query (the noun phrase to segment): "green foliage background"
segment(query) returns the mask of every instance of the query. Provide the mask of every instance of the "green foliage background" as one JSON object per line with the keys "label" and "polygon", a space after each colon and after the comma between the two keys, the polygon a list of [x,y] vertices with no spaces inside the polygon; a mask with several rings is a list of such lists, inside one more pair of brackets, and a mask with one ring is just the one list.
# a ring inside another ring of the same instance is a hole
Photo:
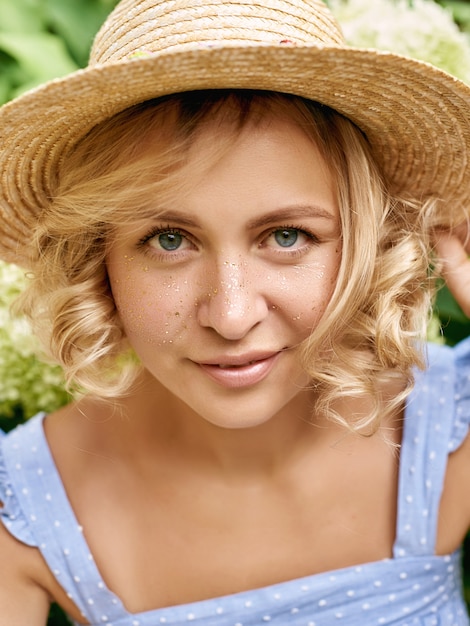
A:
{"label": "green foliage background", "polygon": [[107,15],[116,4],[116,0],[0,0],[0,103],[5,102],[22,92],[50,79],[62,76],[86,65],[89,51],[94,35]]}
{"label": "green foliage background", "polygon": [[[0,0],[0,104],[4,103],[23,92],[51,79],[65,75],[86,65],[89,51],[94,35],[105,18],[115,5],[117,0]],[[452,344],[470,334],[470,322],[463,314],[445,288],[440,292],[436,306],[436,312],[446,341]],[[463,0],[436,0],[439,4],[448,8],[461,31],[470,37],[470,2]],[[4,398],[0,397],[0,427],[6,430],[23,420],[30,410],[23,405],[20,399],[2,412],[2,402]],[[58,607],[53,606],[47,626],[63,626],[69,623]],[[30,372],[38,365],[29,348],[22,357],[26,369]],[[330,0],[329,4],[339,11],[347,7],[349,0]],[[56,373],[47,371],[49,378],[42,378],[43,384],[61,386],[54,377]],[[387,0],[396,3],[397,9],[406,5],[413,8],[414,0]],[[54,402],[61,403],[68,397],[59,389],[54,397]],[[4,329],[0,328],[0,348],[3,329],[5,342],[10,329],[4,322]],[[6,309],[6,304],[2,301],[0,292],[0,307]],[[465,571],[470,572],[470,560],[465,565]],[[416,6],[424,0],[415,0]],[[457,64],[462,60],[457,55]]]}

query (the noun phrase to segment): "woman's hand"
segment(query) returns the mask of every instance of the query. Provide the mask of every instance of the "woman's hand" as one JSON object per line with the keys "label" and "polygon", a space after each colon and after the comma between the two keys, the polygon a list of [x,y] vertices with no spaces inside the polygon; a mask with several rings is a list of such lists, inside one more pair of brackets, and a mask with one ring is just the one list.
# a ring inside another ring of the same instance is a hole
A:
{"label": "woman's hand", "polygon": [[470,261],[469,257],[470,251],[470,223],[466,222],[451,230],[443,230],[436,233],[435,238],[435,247],[437,255],[442,263],[442,274],[452,294],[466,315],[470,318]]}

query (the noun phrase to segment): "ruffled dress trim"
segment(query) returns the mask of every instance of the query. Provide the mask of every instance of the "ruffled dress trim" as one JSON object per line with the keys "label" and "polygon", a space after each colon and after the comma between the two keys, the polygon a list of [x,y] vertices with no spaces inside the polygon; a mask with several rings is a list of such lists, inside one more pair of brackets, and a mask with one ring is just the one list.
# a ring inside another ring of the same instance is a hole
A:
{"label": "ruffled dress trim", "polygon": [[[6,438],[5,432],[0,431],[0,503],[0,519],[11,534],[22,543],[32,547],[39,547],[31,531],[31,521],[24,512],[16,495],[15,490],[10,478],[12,474],[7,467],[3,449],[3,444]],[[15,470],[21,470],[20,453],[16,462]],[[24,495],[27,496],[27,488],[23,487]],[[20,429],[24,426],[17,426]]]}

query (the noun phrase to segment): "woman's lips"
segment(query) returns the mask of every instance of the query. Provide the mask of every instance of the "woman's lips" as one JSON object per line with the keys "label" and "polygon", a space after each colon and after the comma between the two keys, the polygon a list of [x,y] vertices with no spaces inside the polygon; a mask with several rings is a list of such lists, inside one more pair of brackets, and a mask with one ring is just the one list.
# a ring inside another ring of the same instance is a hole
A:
{"label": "woman's lips", "polygon": [[260,358],[247,358],[243,360],[238,358],[232,362],[224,359],[225,362],[217,363],[198,363],[199,366],[209,377],[220,385],[229,388],[240,388],[254,385],[261,382],[270,372],[282,352],[276,352]]}

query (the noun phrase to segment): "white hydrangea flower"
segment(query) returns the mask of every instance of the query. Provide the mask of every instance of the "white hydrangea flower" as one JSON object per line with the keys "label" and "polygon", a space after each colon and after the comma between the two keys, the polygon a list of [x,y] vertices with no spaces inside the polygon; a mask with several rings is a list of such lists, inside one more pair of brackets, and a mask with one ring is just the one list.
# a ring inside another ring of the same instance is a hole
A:
{"label": "white hydrangea flower", "polygon": [[50,411],[64,404],[69,398],[64,389],[64,381],[61,370],[58,366],[47,363],[41,355],[39,344],[33,335],[29,325],[25,319],[10,316],[9,308],[24,287],[27,280],[23,269],[0,261],[0,416],[5,417],[11,416],[19,408],[26,418],[41,410]]}
{"label": "white hydrangea flower", "polygon": [[449,11],[432,0],[371,0],[329,0],[328,4],[341,26],[345,37],[349,44],[358,47],[367,47],[390,51],[431,63],[470,84],[470,45],[468,36],[460,32]]}

